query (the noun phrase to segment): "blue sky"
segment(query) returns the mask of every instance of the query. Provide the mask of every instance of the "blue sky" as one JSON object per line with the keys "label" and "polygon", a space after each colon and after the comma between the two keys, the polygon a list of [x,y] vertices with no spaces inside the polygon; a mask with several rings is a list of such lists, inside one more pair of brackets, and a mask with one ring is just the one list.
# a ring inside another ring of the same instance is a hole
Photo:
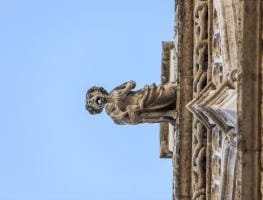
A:
{"label": "blue sky", "polygon": [[173,26],[173,0],[135,0],[131,1],[119,0],[103,0],[97,1],[85,0],[0,0],[0,87],[1,91],[0,106],[0,200],[141,200],[160,200],[171,199],[172,185],[172,161],[159,159],[159,124],[146,124],[134,126],[127,125],[121,126],[115,125],[105,113],[94,116],[89,115],[85,110],[85,94],[87,89],[94,85],[100,85],[109,90],[118,85],[128,80],[136,80],[138,88],[153,82],[160,83],[161,47],[161,40],[172,40]]}

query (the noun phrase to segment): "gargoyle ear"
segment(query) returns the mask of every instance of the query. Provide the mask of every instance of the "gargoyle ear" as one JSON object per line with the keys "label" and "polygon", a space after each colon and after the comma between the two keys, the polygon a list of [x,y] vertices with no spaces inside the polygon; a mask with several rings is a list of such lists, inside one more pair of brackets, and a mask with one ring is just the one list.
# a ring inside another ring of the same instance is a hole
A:
{"label": "gargoyle ear", "polygon": [[96,91],[101,93],[104,94],[108,95],[108,92],[102,87],[92,86],[94,87],[92,87],[88,90],[86,94],[86,98],[91,98],[92,97],[94,92],[96,92]]}
{"label": "gargoyle ear", "polygon": [[97,90],[99,89],[95,86],[94,86],[92,87],[87,91],[86,96],[88,98],[92,97],[92,93]]}
{"label": "gargoyle ear", "polygon": [[102,87],[98,87],[100,88],[96,88],[102,93],[108,95],[108,92]]}

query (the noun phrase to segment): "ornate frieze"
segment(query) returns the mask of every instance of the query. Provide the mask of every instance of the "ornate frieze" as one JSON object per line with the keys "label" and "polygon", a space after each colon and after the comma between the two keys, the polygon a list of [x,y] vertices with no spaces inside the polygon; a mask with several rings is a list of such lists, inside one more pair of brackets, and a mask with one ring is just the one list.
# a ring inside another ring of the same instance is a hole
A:
{"label": "ornate frieze", "polygon": [[[194,55],[193,78],[193,97],[195,98],[199,96],[202,90],[206,87],[207,83],[208,57],[208,1],[195,0],[194,17]],[[207,141],[207,129],[197,116],[194,116],[193,121],[193,128],[192,151],[192,199],[205,199],[206,195],[206,163]]]}
{"label": "ornate frieze", "polygon": [[[186,106],[194,115],[193,123],[192,168],[192,199],[232,199],[234,183],[234,172],[236,160],[236,137],[237,115],[237,83],[239,75],[237,70],[233,64],[237,52],[230,52],[229,49],[236,46],[235,42],[234,33],[229,33],[231,27],[231,31],[235,30],[231,26],[235,27],[233,9],[229,7],[225,8],[226,2],[217,0],[205,1],[196,0],[194,12],[195,29],[194,64],[193,68],[194,76],[193,87],[194,99]],[[235,47],[232,51],[238,51]],[[207,17],[212,15],[212,18]]]}

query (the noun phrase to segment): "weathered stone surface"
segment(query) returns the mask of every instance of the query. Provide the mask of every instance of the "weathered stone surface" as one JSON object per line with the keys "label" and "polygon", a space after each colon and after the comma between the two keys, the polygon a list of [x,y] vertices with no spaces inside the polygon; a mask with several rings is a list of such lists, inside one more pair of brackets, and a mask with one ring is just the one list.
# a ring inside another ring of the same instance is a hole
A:
{"label": "weathered stone surface", "polygon": [[173,170],[174,175],[173,198],[176,199],[191,199],[191,173],[192,135],[192,114],[184,107],[188,102],[192,100],[193,94],[192,95],[193,67],[193,21],[193,10],[194,2],[191,0],[185,0],[183,1],[177,1],[175,9],[176,10],[175,25],[175,63],[178,65],[174,67],[176,68],[178,74],[176,75],[178,84],[178,108],[177,129],[175,133],[175,142],[173,160],[174,169]]}
{"label": "weathered stone surface", "polygon": [[[178,106],[178,119],[179,127],[183,127],[184,133],[177,131],[174,154],[174,199],[219,199],[223,200],[242,199],[261,199],[263,191],[263,131],[263,99],[262,95],[263,91],[263,57],[262,53],[263,25],[262,19],[263,9],[263,2],[259,0],[248,1],[228,0],[196,0],[192,1],[178,0],[176,2],[175,45],[177,60],[175,68],[180,69],[176,76],[179,83],[179,102],[187,102],[187,108],[193,113],[193,120],[186,113],[185,109]],[[186,161],[186,155],[192,160],[189,169]],[[185,163],[187,170],[182,171],[180,163]],[[191,150],[181,147],[188,144],[192,146]],[[184,182],[181,178],[182,174],[186,177]],[[192,126],[187,125],[186,121],[190,121]],[[191,177],[186,173],[190,169]],[[190,35],[186,30],[192,30]],[[192,66],[188,68],[190,61]]]}
{"label": "weathered stone surface", "polygon": [[244,1],[240,3],[240,23],[238,27],[239,35],[238,33],[239,46],[238,44],[239,60],[238,64],[241,76],[238,85],[238,133],[239,137],[238,144],[238,150],[241,155],[237,163],[239,166],[240,172],[239,174],[240,186],[239,190],[241,199],[261,199],[260,194],[259,151],[260,147],[259,143],[260,139],[260,116],[260,98],[262,85],[260,81],[260,62],[262,51],[262,42],[260,41],[261,29],[261,20],[260,18],[262,14],[260,8],[260,1],[256,0],[254,1]]}

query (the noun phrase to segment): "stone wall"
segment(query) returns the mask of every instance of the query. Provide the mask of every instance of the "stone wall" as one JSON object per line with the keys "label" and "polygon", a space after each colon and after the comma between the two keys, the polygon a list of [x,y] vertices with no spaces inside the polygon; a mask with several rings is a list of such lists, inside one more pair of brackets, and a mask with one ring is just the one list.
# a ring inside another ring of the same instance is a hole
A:
{"label": "stone wall", "polygon": [[263,142],[263,96],[263,84],[262,80],[263,74],[262,43],[263,33],[262,24],[263,2],[259,0],[177,0],[175,5],[175,17],[174,62],[175,80],[178,85],[178,97],[177,101],[178,111],[177,125],[175,131],[172,131],[174,142],[174,148],[172,152],[173,166],[173,199],[214,200],[218,199],[225,200],[240,199],[247,200],[261,199],[263,191],[263,154],[262,150]]}

